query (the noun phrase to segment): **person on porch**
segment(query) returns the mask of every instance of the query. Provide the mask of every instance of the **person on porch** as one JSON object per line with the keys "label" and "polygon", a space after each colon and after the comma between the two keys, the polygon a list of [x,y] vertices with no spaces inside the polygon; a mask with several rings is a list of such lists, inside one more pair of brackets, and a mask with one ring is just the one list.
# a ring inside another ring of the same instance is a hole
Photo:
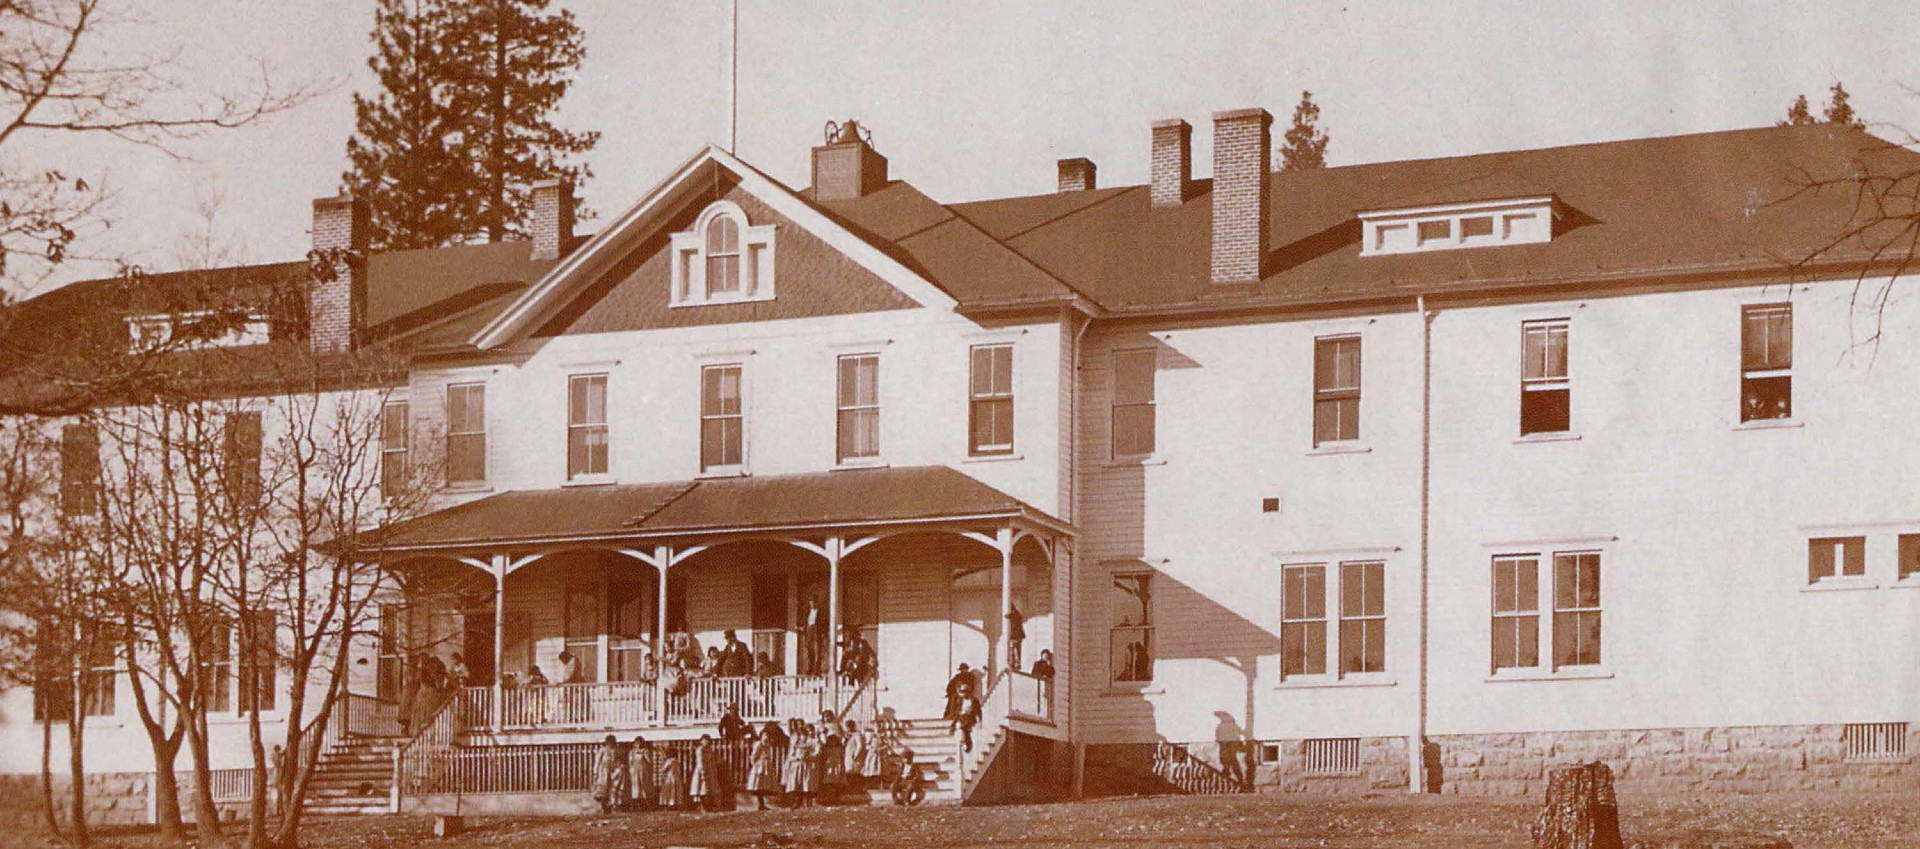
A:
{"label": "person on porch", "polygon": [[724,645],[720,654],[720,676],[725,677],[744,677],[752,674],[754,662],[751,649],[739,639],[735,630],[728,629],[724,633]]}
{"label": "person on porch", "polygon": [[1009,609],[1005,616],[1007,622],[1006,637],[1007,635],[1008,668],[1016,670],[1021,669],[1022,646],[1025,636],[1024,624],[1025,618],[1017,606],[1009,604]]}
{"label": "person on porch", "polygon": [[469,685],[471,674],[468,666],[460,652],[452,652],[447,674],[450,688],[456,693]]}
{"label": "person on porch", "polygon": [[810,595],[807,600],[807,604],[802,621],[805,653],[803,674],[812,675],[823,674],[826,670],[827,637],[826,616],[817,597]]}
{"label": "person on porch", "polygon": [[950,721],[949,734],[954,730],[962,713],[964,699],[972,694],[975,684],[975,678],[968,664],[963,663],[958,666],[956,673],[946,684],[944,717]]}
{"label": "person on porch", "polygon": [[1047,649],[1042,649],[1031,670],[1031,675],[1040,682],[1042,698],[1050,703],[1052,696],[1052,690],[1055,673],[1051,651]]}
{"label": "person on porch", "polygon": [[871,644],[861,635],[857,626],[848,625],[843,628],[843,635],[840,645],[842,655],[840,675],[844,678],[858,682],[870,680],[875,674],[877,663],[876,654]]}
{"label": "person on porch", "polygon": [[753,673],[754,677],[761,678],[772,678],[781,676],[781,668],[773,662],[767,651],[758,652],[756,664]]}
{"label": "person on porch", "polygon": [[981,704],[979,699],[969,687],[961,699],[959,715],[955,721],[961,736],[963,751],[971,752],[972,747],[972,730],[981,718]]}
{"label": "person on porch", "polygon": [[718,732],[722,740],[732,741],[745,739],[748,735],[749,729],[746,722],[739,716],[737,704],[733,701],[726,701],[723,706],[724,712],[718,723]]}

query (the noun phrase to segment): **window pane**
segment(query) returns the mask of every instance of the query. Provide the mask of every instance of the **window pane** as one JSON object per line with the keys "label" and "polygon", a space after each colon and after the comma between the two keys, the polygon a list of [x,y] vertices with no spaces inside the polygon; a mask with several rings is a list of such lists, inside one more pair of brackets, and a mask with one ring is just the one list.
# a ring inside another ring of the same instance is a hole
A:
{"label": "window pane", "polygon": [[1742,396],[1741,421],[1789,418],[1791,414],[1791,377],[1786,374],[1767,377],[1745,377],[1742,381]]}
{"label": "window pane", "polygon": [[1742,360],[1744,369],[1751,370],[1784,369],[1791,367],[1792,351],[1791,305],[1767,305],[1746,308],[1743,312],[1742,333]]}
{"label": "window pane", "polygon": [[1911,575],[1920,574],[1920,534],[1901,534],[1898,539],[1898,576],[1904,578]]}
{"label": "window pane", "polygon": [[1012,419],[1013,405],[1011,399],[1000,399],[977,400],[970,402],[970,447],[973,453],[980,453],[986,450],[1001,451],[1010,451],[1012,442]]}
{"label": "window pane", "polygon": [[1856,576],[1864,574],[1864,537],[1851,537],[1843,540],[1841,547],[1843,558],[1843,574]]}
{"label": "window pane", "polygon": [[1341,601],[1341,616],[1357,616],[1364,615],[1364,578],[1359,564],[1342,564],[1341,569],[1341,579],[1340,583]]}
{"label": "window pane", "polygon": [[1111,625],[1115,627],[1141,625],[1150,625],[1150,576],[1143,575],[1114,576],[1110,596]]}
{"label": "window pane", "polygon": [[452,482],[469,482],[485,480],[485,448],[484,435],[480,434],[448,436],[448,480]]}
{"label": "window pane", "polygon": [[1574,564],[1571,558],[1564,555],[1556,555],[1554,559],[1554,609],[1563,609],[1576,607],[1574,585],[1576,576]]}
{"label": "window pane", "polygon": [[393,402],[385,405],[382,418],[382,440],[384,447],[397,448],[406,446],[410,405],[405,402]]}
{"label": "window pane", "polygon": [[870,457],[878,455],[878,409],[842,410],[838,416],[839,454],[841,459]]}
{"label": "window pane", "polygon": [[1305,623],[1304,630],[1305,637],[1303,674],[1324,674],[1326,670],[1326,623],[1322,621]]}
{"label": "window pane", "polygon": [[1546,376],[1564,378],[1567,374],[1567,328],[1564,324],[1547,328],[1547,343],[1545,369]]}
{"label": "window pane", "polygon": [[1492,621],[1491,639],[1492,649],[1492,665],[1494,669],[1506,668],[1517,665],[1515,656],[1516,644],[1517,619],[1506,617],[1495,617]]}
{"label": "window pane", "polygon": [[1115,630],[1111,633],[1110,662],[1115,682],[1144,682],[1152,680],[1153,653],[1152,644],[1152,630],[1148,628],[1124,628]]}
{"label": "window pane", "polygon": [[1515,567],[1511,561],[1495,560],[1493,566],[1493,609],[1497,612],[1514,611],[1516,607]]}
{"label": "window pane", "polygon": [[1516,648],[1515,665],[1523,667],[1535,667],[1539,665],[1538,646],[1539,616],[1524,616],[1516,618],[1516,633],[1515,642]]}
{"label": "window pane", "polygon": [[1150,405],[1117,406],[1113,411],[1113,453],[1117,456],[1125,456],[1151,454],[1155,447],[1155,428],[1154,407]]}
{"label": "window pane", "polygon": [[709,253],[733,253],[738,251],[738,232],[736,223],[729,217],[723,215],[713,219],[708,225],[706,246]]}
{"label": "window pane", "polygon": [[1315,343],[1314,384],[1316,391],[1330,389],[1336,386],[1335,374],[1336,370],[1334,340],[1328,339],[1319,339]]}
{"label": "window pane", "polygon": [[1316,566],[1301,568],[1301,596],[1303,604],[1303,615],[1308,618],[1324,618],[1326,614],[1325,568]]}
{"label": "window pane", "polygon": [[724,293],[731,293],[739,291],[739,279],[738,275],[740,259],[736,254],[725,256],[708,256],[707,261],[707,269],[706,286],[709,294]]}
{"label": "window pane", "polygon": [[993,348],[993,363],[992,370],[994,391],[998,393],[1009,394],[1013,392],[1012,373],[1013,365],[1012,354],[1013,350],[1011,345],[1002,345]]}
{"label": "window pane", "polygon": [[971,349],[970,378],[970,394],[977,396],[986,395],[992,393],[991,349],[985,346],[977,346]]}
{"label": "window pane", "polygon": [[1153,402],[1155,395],[1154,378],[1156,353],[1151,349],[1116,351],[1114,360],[1115,370],[1114,401],[1120,404]]}
{"label": "window pane", "polygon": [[1566,432],[1569,428],[1569,390],[1564,388],[1543,390],[1523,390],[1521,394],[1521,434]]}

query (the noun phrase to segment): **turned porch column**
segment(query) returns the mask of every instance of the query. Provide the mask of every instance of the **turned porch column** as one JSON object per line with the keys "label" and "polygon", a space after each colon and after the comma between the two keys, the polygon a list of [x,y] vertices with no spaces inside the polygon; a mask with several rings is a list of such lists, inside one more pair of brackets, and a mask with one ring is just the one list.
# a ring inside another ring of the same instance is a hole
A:
{"label": "turned porch column", "polygon": [[997,657],[1002,668],[1011,668],[1009,632],[1009,616],[1012,611],[1012,585],[1013,581],[1012,566],[1015,540],[1013,530],[1010,526],[999,529],[996,533],[996,544],[1001,556],[1001,594],[999,610]]}
{"label": "turned porch column", "polygon": [[492,729],[497,732],[504,726],[504,689],[503,685],[504,637],[504,585],[509,565],[509,554],[496,554],[491,557],[491,568],[495,584],[494,601],[492,658],[493,672],[491,689],[490,720]]}
{"label": "turned porch column", "polygon": [[657,599],[655,647],[653,655],[655,678],[655,700],[656,720],[664,726],[667,718],[667,691],[660,685],[667,658],[667,633],[669,568],[671,564],[671,549],[667,546],[656,546],[652,562],[659,575]]}
{"label": "turned porch column", "polygon": [[840,707],[840,656],[839,639],[841,628],[841,561],[843,553],[843,538],[835,536],[827,539],[824,549],[829,569],[828,634],[828,667],[826,671],[831,683],[829,689],[832,709],[837,712]]}

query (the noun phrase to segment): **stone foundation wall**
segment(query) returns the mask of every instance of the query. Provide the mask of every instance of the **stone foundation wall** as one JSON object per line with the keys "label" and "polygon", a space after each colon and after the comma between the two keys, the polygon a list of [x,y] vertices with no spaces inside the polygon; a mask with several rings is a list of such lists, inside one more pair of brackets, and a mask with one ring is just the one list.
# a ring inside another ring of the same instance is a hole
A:
{"label": "stone foundation wall", "polygon": [[[1381,792],[1404,792],[1408,785],[1405,737],[1361,737],[1358,769],[1328,774],[1308,774],[1304,740],[1263,741],[1240,745],[1206,741],[1178,744],[1192,757],[1226,777],[1240,774],[1221,756],[1224,747],[1229,758],[1238,758],[1239,770],[1251,770],[1253,790],[1264,792],[1306,792],[1336,794],[1359,794]],[[1086,753],[1090,793],[1148,792],[1181,792],[1173,779],[1155,772],[1156,743],[1089,745]]]}
{"label": "stone foundation wall", "polygon": [[[125,773],[98,773],[85,776],[86,801],[89,823],[95,825],[129,825],[146,823],[150,773],[129,772]],[[21,774],[0,776],[0,820],[10,824],[22,824],[37,828],[44,820],[42,812],[43,802],[39,774]],[[52,779],[57,815],[62,824],[67,823],[69,776],[56,774]]]}
{"label": "stone foundation wall", "polygon": [[1430,736],[1429,766],[1437,761],[1440,792],[1473,795],[1535,796],[1544,792],[1546,772],[1552,767],[1598,760],[1612,768],[1618,791],[1628,793],[1758,793],[1820,790],[1854,792],[1920,792],[1920,768],[1912,754],[1920,751],[1920,734],[1909,728],[1905,759],[1848,761],[1842,741],[1842,724],[1819,725],[1625,730]]}

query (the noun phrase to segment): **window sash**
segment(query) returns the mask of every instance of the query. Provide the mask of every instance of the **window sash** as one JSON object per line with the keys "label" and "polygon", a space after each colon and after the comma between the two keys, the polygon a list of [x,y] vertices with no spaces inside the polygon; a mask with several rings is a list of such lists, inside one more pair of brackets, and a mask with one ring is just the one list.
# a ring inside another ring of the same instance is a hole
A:
{"label": "window sash", "polygon": [[[1865,573],[1865,538],[1860,536],[1819,538],[1809,539],[1809,583],[1839,578],[1862,577]],[[1906,538],[1902,537],[1903,547]]]}
{"label": "window sash", "polygon": [[1538,574],[1538,557],[1533,555],[1519,556],[1498,556],[1493,559],[1491,664],[1493,669],[1538,667],[1539,631],[1540,624]]}
{"label": "window sash", "polygon": [[1315,342],[1315,397],[1358,397],[1360,391],[1361,345],[1359,336],[1318,337]]}
{"label": "window sash", "polygon": [[239,630],[240,650],[245,661],[237,670],[238,694],[238,710],[242,713],[255,710],[268,711],[275,709],[277,684],[277,637],[275,618],[271,611],[261,611],[252,614],[242,620],[242,626]]}
{"label": "window sash", "polygon": [[1114,458],[1151,455],[1156,449],[1155,371],[1157,353],[1152,349],[1117,350],[1114,354],[1114,382],[1110,413],[1110,451]]}
{"label": "window sash", "polygon": [[1541,385],[1564,384],[1568,377],[1567,359],[1568,351],[1568,322],[1563,319],[1523,322],[1523,385]]}
{"label": "window sash", "polygon": [[1341,674],[1377,672],[1385,671],[1385,640],[1386,610],[1384,591],[1385,563],[1378,561],[1343,562],[1340,566],[1340,619],[1339,650]]}
{"label": "window sash", "polygon": [[227,713],[233,711],[233,628],[223,623],[210,626],[207,644],[203,647],[209,654],[200,662],[202,681],[206,689],[207,709],[215,713]]}
{"label": "window sash", "polygon": [[1282,676],[1324,674],[1326,670],[1327,646],[1327,596],[1325,563],[1283,566],[1282,635]]}
{"label": "window sash", "polygon": [[1897,542],[1897,554],[1898,558],[1897,575],[1898,579],[1905,579],[1914,575],[1920,575],[1920,533],[1899,535]]}
{"label": "window sash", "polygon": [[93,424],[79,423],[64,426],[61,431],[60,452],[61,469],[60,488],[60,502],[62,513],[71,516],[90,514],[98,511],[100,500],[100,461],[98,431]]}
{"label": "window sash", "polygon": [[1601,662],[1602,613],[1601,608],[1601,558],[1598,552],[1557,552],[1552,556],[1554,565],[1552,655],[1555,669],[1570,666],[1595,665]]}
{"label": "window sash", "polygon": [[1790,369],[1792,365],[1792,313],[1790,304],[1772,304],[1745,307],[1742,317],[1742,372],[1749,373]]}
{"label": "window sash", "polygon": [[446,453],[447,477],[448,483],[472,483],[486,481],[486,444],[483,384],[458,384],[448,386]]}
{"label": "window sash", "polygon": [[703,472],[717,468],[736,467],[743,464],[744,442],[744,414],[742,400],[742,368],[736,364],[702,367],[701,436],[701,468]]}
{"label": "window sash", "polygon": [[410,436],[410,403],[403,401],[387,402],[382,411],[382,429],[380,463],[382,493],[389,498],[401,492],[406,483]]}
{"label": "window sash", "polygon": [[223,447],[223,467],[228,498],[249,502],[258,495],[260,487],[260,474],[264,437],[260,412],[234,412],[226,417],[222,431]]}
{"label": "window sash", "polygon": [[974,455],[1012,453],[1014,439],[1013,423],[1014,407],[1012,380],[1012,345],[974,345],[970,350],[969,412],[969,452]]}
{"label": "window sash", "polygon": [[1143,683],[1152,681],[1154,661],[1154,634],[1151,574],[1131,573],[1111,576],[1109,595],[1109,669],[1113,683]]}
{"label": "window sash", "polygon": [[878,395],[878,354],[842,355],[838,360],[839,371],[836,414],[837,456],[840,461],[878,457],[879,451],[880,409]]}

